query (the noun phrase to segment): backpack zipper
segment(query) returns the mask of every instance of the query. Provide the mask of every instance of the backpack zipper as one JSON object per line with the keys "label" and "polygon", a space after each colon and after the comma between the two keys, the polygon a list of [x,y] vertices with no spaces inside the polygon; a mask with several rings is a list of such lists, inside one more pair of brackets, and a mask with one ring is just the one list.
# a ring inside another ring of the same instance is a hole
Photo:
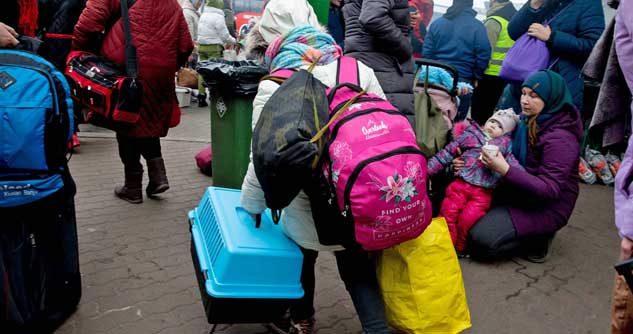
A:
{"label": "backpack zipper", "polygon": [[405,154],[418,154],[424,156],[422,152],[418,148],[411,146],[404,146],[373,157],[362,161],[357,166],[353,171],[348,180],[345,187],[344,196],[344,207],[341,213],[344,217],[348,217],[349,214],[349,219],[353,221],[351,209],[351,203],[350,199],[352,187],[361,172],[365,167],[371,163],[385,159],[396,155]]}
{"label": "backpack zipper", "polygon": [[[361,97],[356,100],[356,103],[363,102],[376,102],[385,101],[385,100],[380,98],[374,97]],[[344,101],[333,108],[331,112],[329,114],[330,117],[334,114],[348,102]]]}
{"label": "backpack zipper", "polygon": [[111,89],[116,85],[116,81],[108,79],[105,74],[102,74],[103,81],[98,79],[100,78],[88,75],[87,76],[88,71],[92,71],[87,67],[85,66],[76,59],[72,61],[70,68],[71,71],[75,71],[83,74],[83,77],[96,84],[104,86]]}

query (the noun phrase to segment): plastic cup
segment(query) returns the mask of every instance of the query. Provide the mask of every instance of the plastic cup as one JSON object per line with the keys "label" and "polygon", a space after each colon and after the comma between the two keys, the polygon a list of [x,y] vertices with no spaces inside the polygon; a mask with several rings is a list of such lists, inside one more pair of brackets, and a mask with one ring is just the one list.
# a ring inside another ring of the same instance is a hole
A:
{"label": "plastic cup", "polygon": [[487,152],[489,156],[494,157],[499,153],[499,147],[495,145],[489,144],[487,144],[482,147],[483,152],[484,151]]}

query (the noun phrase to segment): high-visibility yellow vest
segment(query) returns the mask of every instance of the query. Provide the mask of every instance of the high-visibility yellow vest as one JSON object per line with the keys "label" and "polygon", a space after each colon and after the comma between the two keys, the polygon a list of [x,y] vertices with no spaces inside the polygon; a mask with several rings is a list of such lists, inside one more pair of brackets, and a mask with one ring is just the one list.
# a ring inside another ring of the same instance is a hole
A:
{"label": "high-visibility yellow vest", "polygon": [[492,51],[491,59],[488,67],[484,73],[487,75],[498,76],[502,63],[505,58],[508,51],[512,46],[514,42],[510,37],[508,33],[508,27],[509,21],[499,16],[492,16],[487,19],[493,19],[497,21],[501,24],[501,29],[499,37],[497,41],[496,45]]}

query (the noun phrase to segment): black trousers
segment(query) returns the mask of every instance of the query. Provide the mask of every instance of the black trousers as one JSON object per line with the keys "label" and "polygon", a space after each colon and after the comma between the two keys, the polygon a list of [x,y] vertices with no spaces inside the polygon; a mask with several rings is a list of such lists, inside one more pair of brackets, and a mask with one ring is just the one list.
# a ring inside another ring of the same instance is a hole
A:
{"label": "black trousers", "polygon": [[128,137],[117,134],[117,139],[120,158],[124,165],[125,170],[135,172],[142,171],[143,169],[140,159],[141,155],[147,160],[162,157],[160,142],[160,138],[156,137],[148,138],[138,138]]}
{"label": "black trousers", "polygon": [[493,113],[500,97],[506,84],[504,80],[496,76],[484,75],[482,79],[479,81],[478,86],[474,91],[471,104],[471,118],[481,125],[484,125],[486,121]]}
{"label": "black trousers", "polygon": [[290,308],[290,315],[293,320],[300,320],[307,319],[313,316],[315,312],[314,305],[315,281],[315,264],[318,256],[318,252],[314,250],[311,250],[300,247],[303,254],[303,261],[300,281],[304,290],[304,294],[303,297],[292,302]]}
{"label": "black trousers", "polygon": [[500,258],[518,256],[528,255],[543,248],[555,234],[548,234],[531,236],[519,237],[513,223],[507,207],[503,206],[495,206],[491,210],[473,226],[469,232],[468,249],[471,256],[475,259],[484,261],[495,260]]}
{"label": "black trousers", "polygon": [[[372,334],[384,334],[393,332],[387,324],[382,297],[376,274],[376,269],[375,259],[361,249],[348,249],[334,252],[340,276],[352,300],[363,329],[363,333]],[[290,315],[293,320],[300,320],[312,317],[315,312],[314,305],[315,277],[315,263],[319,252],[301,248],[304,258],[302,267],[301,280],[305,295],[291,304]]]}

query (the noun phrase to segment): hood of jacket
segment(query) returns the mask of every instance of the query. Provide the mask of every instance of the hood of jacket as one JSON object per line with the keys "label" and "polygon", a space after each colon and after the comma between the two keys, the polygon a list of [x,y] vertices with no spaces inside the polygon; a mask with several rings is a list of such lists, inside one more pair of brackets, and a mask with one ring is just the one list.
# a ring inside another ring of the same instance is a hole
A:
{"label": "hood of jacket", "polygon": [[514,6],[511,1],[501,3],[496,3],[487,11],[486,15],[487,17],[494,16],[498,16],[502,17],[507,20],[510,21],[517,12],[516,8]]}
{"label": "hood of jacket", "polygon": [[453,21],[457,20],[462,17],[466,16],[467,17],[476,17],[477,13],[473,8],[468,8],[466,9],[465,9],[458,15],[453,19],[452,19]]}
{"label": "hood of jacket", "polygon": [[277,37],[284,34],[295,27],[309,25],[316,27],[320,26],[318,22],[317,17],[311,5],[305,0],[271,0],[266,6],[262,15],[258,29],[253,29],[259,31],[266,42],[269,44]]}
{"label": "hood of jacket", "polygon": [[247,59],[254,60],[258,63],[263,63],[265,56],[265,52],[269,44],[266,41],[263,36],[260,32],[260,26],[261,22],[259,20],[246,36],[244,40],[245,55]]}
{"label": "hood of jacket", "polygon": [[[258,21],[251,31],[247,34],[244,41],[245,53],[247,59],[256,61],[257,63],[262,64],[264,61],[266,49],[267,49],[270,43],[265,39],[260,29],[261,21]],[[317,23],[317,28],[321,31],[327,33],[327,28]]]}

